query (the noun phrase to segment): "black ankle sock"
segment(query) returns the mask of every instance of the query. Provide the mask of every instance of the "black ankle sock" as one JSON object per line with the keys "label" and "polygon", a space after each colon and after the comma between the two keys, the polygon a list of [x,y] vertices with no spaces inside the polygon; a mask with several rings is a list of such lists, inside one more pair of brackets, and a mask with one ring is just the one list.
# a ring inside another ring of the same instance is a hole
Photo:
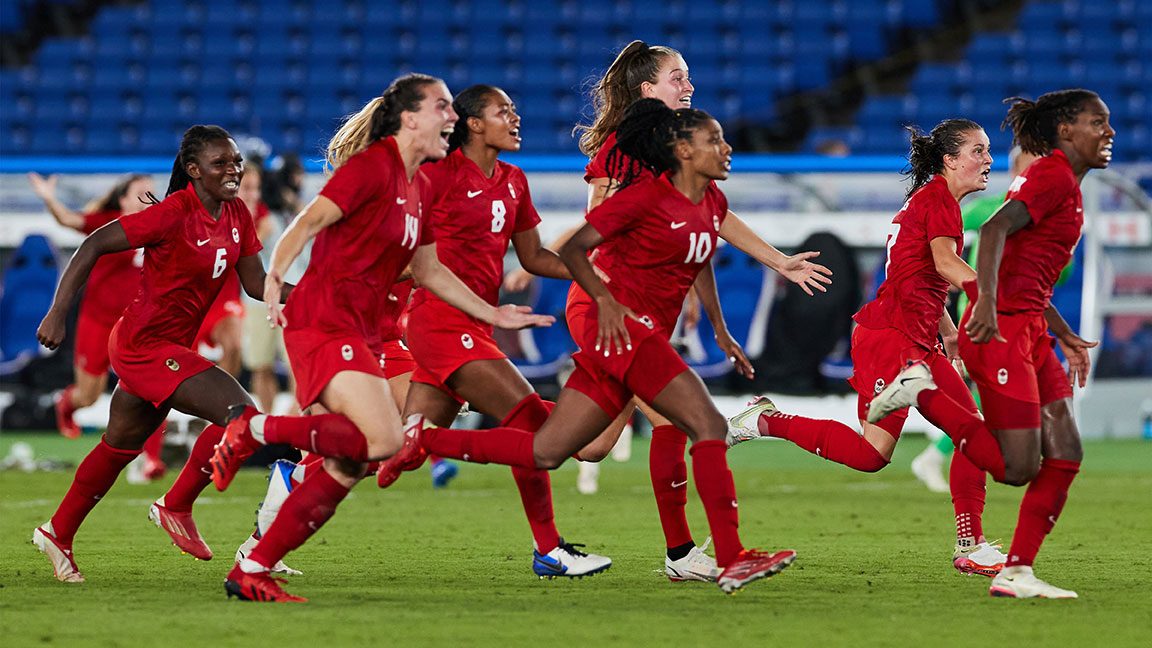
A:
{"label": "black ankle sock", "polygon": [[696,546],[694,542],[689,542],[666,550],[668,558],[674,561],[679,560],[688,555],[691,550]]}

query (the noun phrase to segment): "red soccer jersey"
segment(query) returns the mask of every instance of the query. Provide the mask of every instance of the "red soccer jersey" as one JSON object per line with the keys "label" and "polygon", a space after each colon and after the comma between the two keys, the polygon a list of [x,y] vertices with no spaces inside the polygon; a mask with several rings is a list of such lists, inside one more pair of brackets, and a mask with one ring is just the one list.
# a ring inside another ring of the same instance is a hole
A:
{"label": "red soccer jersey", "polygon": [[914,341],[928,348],[935,346],[939,324],[947,297],[949,283],[936,270],[930,243],[936,237],[954,238],[957,255],[962,252],[963,230],[961,211],[943,176],[938,175],[913,194],[893,220],[887,241],[886,277],[875,299],[864,306],[853,318],[860,324],[870,329],[897,328]]}
{"label": "red soccer jersey", "polygon": [[261,246],[255,235],[252,219],[242,201],[236,200],[224,203],[218,220],[210,217],[190,184],[186,189],[175,192],[160,203],[136,214],[121,216],[120,222],[131,245],[145,248],[144,266],[139,295],[124,313],[122,333],[133,347],[147,347],[151,340],[164,340],[187,346],[192,343],[207,311],[220,289],[232,274],[239,258],[259,253]]}
{"label": "red soccer jersey", "polygon": [[403,338],[405,328],[401,320],[409,301],[409,297],[413,287],[414,281],[410,279],[393,284],[388,296],[380,329],[381,341],[399,340]]}
{"label": "red soccer jersey", "polygon": [[307,270],[288,301],[285,312],[290,328],[312,328],[328,332],[359,335],[371,346],[379,341],[393,283],[409,264],[417,246],[436,240],[422,206],[428,202],[427,180],[421,170],[409,181],[394,138],[389,137],[374,143],[338,168],[320,193],[335,203],[343,211],[343,217],[316,236]]}
{"label": "red soccer jersey", "polygon": [[1061,271],[1069,262],[1080,237],[1083,225],[1082,194],[1067,157],[1058,149],[1051,154],[1035,161],[1013,181],[1005,200],[1018,200],[1026,204],[1031,221],[1028,225],[1007,237],[999,272],[997,310],[1003,312],[1041,312],[1046,309]]}
{"label": "red soccer jersey", "polygon": [[[439,259],[475,293],[492,305],[497,304],[503,269],[503,260],[513,234],[536,227],[540,219],[532,203],[525,174],[517,167],[497,160],[492,178],[486,177],[477,165],[457,149],[443,160],[423,168],[432,187],[432,227],[435,233]],[[418,289],[414,298],[416,302],[435,297],[425,289]]]}
{"label": "red soccer jersey", "polygon": [[587,221],[604,237],[605,242],[596,248],[595,264],[610,277],[607,287],[616,299],[640,315],[648,315],[670,335],[673,330],[685,297],[702,267],[709,262],[717,243],[719,229],[728,212],[727,199],[714,183],[710,183],[700,204],[694,204],[673,186],[665,175],[639,180],[611,196],[588,214]]}
{"label": "red soccer jersey", "polygon": [[[143,249],[137,249],[104,255],[98,259],[89,276],[80,310],[84,315],[97,321],[109,324],[115,323],[137,295],[143,263]],[[84,225],[80,231],[87,235],[120,217],[120,211],[112,210],[84,214]]]}
{"label": "red soccer jersey", "polygon": [[[615,131],[609,134],[600,148],[586,166],[586,173],[584,178],[586,183],[596,178],[619,178],[619,171],[615,174],[611,173],[607,167],[608,154],[618,141]],[[626,158],[638,171],[637,179],[653,177],[652,172],[630,158]]]}

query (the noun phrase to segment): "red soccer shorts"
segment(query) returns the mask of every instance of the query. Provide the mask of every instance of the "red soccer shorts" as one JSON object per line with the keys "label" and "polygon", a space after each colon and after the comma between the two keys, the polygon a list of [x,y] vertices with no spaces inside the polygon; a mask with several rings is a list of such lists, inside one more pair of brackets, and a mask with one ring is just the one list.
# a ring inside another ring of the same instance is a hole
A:
{"label": "red soccer shorts", "polygon": [[126,335],[121,336],[122,318],[113,328],[108,342],[111,364],[119,379],[119,387],[127,392],[150,402],[157,406],[166,401],[183,381],[215,366],[211,361],[205,359],[187,347],[164,340],[156,340],[145,348],[133,348],[127,344]]}
{"label": "red soccer shorts", "polygon": [[998,329],[1005,342],[993,340],[982,344],[974,344],[964,331],[973,307],[970,302],[961,321],[959,344],[961,356],[969,374],[978,387],[985,418],[990,429],[1033,429],[1041,427],[1040,408],[1044,405],[1073,396],[1071,384],[1053,349],[1055,341],[1047,332],[1047,324],[1040,313],[998,313]]}
{"label": "red soccer shorts", "polygon": [[74,347],[74,365],[89,375],[98,376],[107,373],[110,365],[109,350],[109,341],[113,327],[118,319],[110,322],[106,322],[86,315],[82,309],[77,321],[76,335]]}
{"label": "red soccer shorts", "polygon": [[411,354],[417,365],[411,380],[431,385],[448,393],[454,393],[445,385],[448,378],[463,365],[476,360],[506,359],[506,355],[500,350],[492,336],[492,327],[477,321],[454,307],[438,299],[426,299],[410,307],[406,336]]}
{"label": "red soccer shorts", "polygon": [[193,343],[192,348],[197,350],[203,344],[212,347],[216,346],[212,340],[211,333],[219,322],[228,317],[234,317],[243,320],[245,313],[245,307],[241,301],[237,299],[217,300],[210,307]]}
{"label": "red soccer shorts", "polygon": [[380,349],[379,360],[385,376],[389,380],[395,377],[414,372],[416,364],[410,351],[400,339],[382,341]]}
{"label": "red soccer shorts", "polygon": [[387,379],[377,354],[372,352],[363,338],[355,335],[340,335],[309,328],[290,328],[284,332],[284,341],[291,366],[297,385],[296,392],[298,403],[303,410],[317,401],[322,391],[336,374],[345,371],[355,371]]}

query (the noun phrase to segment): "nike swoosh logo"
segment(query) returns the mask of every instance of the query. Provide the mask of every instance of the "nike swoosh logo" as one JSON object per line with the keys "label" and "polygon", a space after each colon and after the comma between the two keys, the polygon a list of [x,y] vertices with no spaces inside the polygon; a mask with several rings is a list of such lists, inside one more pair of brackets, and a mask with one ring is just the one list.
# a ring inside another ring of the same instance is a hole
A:
{"label": "nike swoosh logo", "polygon": [[402,205],[406,203],[406,199],[404,199],[397,197],[395,202],[399,205]]}
{"label": "nike swoosh logo", "polygon": [[675,230],[680,228],[686,225],[686,220],[685,222],[673,223],[669,224],[671,225],[671,229]]}
{"label": "nike swoosh logo", "polygon": [[212,470],[208,469],[210,468],[201,467],[200,466],[200,470],[202,473],[210,476],[212,474]]}
{"label": "nike swoosh logo", "polygon": [[206,239],[202,241],[198,240],[197,241],[197,246],[202,246],[208,243],[211,239]]}
{"label": "nike swoosh logo", "polygon": [[677,482],[673,481],[672,483],[672,487],[674,488],[678,488],[686,485],[687,484],[687,480],[683,480],[685,481]]}
{"label": "nike swoosh logo", "polygon": [[476,196],[483,192],[481,191],[483,190],[479,190],[475,191],[468,191],[466,192],[468,197],[471,198]]}

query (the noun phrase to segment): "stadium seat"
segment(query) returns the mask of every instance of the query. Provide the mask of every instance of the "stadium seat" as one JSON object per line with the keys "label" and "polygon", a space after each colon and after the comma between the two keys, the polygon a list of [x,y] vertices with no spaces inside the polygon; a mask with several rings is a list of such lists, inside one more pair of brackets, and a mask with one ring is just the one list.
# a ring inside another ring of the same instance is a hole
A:
{"label": "stadium seat", "polygon": [[36,338],[37,328],[51,305],[59,274],[57,253],[54,247],[44,235],[32,234],[26,237],[13,253],[4,270],[0,295],[0,358],[5,366],[3,373],[11,373],[19,357],[26,361],[40,354],[40,346]]}

